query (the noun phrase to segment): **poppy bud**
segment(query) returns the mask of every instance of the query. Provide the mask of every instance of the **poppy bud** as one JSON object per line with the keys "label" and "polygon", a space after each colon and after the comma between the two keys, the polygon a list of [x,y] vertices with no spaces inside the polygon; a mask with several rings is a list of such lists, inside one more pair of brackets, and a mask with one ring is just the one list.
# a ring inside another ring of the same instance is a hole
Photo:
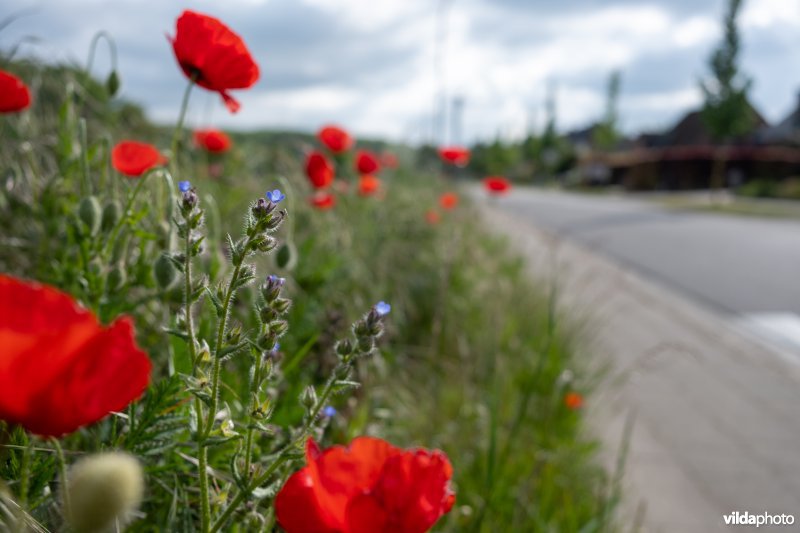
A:
{"label": "poppy bud", "polygon": [[115,227],[121,218],[122,210],[120,204],[115,200],[113,200],[104,206],[101,219],[101,230],[104,232],[109,232]]}
{"label": "poppy bud", "polygon": [[120,87],[120,79],[118,74],[116,70],[112,70],[106,81],[106,89],[110,97],[114,97],[117,93]]}
{"label": "poppy bud", "polygon": [[177,278],[177,271],[170,257],[165,252],[159,256],[154,265],[154,273],[157,284],[163,290],[167,290],[173,286]]}
{"label": "poppy bud", "polygon": [[94,235],[99,231],[100,227],[102,214],[100,205],[98,199],[94,196],[87,196],[80,202],[78,214],[80,219],[84,224],[90,235]]}
{"label": "poppy bud", "polygon": [[144,482],[142,469],[137,459],[129,454],[118,452],[91,455],[80,459],[72,466],[68,474],[64,489],[69,497],[69,509],[65,509],[68,521],[75,532],[92,532],[103,531],[112,527],[118,521],[124,523],[141,502],[143,496]]}
{"label": "poppy bud", "polygon": [[305,407],[310,410],[316,405],[318,400],[317,395],[315,389],[312,385],[308,385],[305,389],[301,395],[301,404]]}
{"label": "poppy bud", "polygon": [[297,262],[297,249],[292,241],[285,241],[278,249],[276,256],[276,265],[281,269],[290,271],[293,270]]}
{"label": "poppy bud", "polygon": [[125,284],[127,277],[125,270],[121,264],[118,264],[112,268],[107,277],[106,284],[106,289],[109,293],[117,291]]}

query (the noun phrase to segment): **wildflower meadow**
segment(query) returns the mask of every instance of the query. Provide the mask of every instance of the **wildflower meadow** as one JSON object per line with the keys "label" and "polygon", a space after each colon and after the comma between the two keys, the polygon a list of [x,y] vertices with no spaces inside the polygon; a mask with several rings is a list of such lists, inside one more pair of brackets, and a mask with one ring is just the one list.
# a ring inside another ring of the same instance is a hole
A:
{"label": "wildflower meadow", "polygon": [[[247,114],[236,96],[260,81],[269,85],[268,59],[255,58],[237,32],[212,14],[176,10],[176,20],[153,20],[169,34],[163,52],[185,76],[185,93],[171,95],[180,118],[169,127],[150,122],[136,103],[118,99],[119,72],[89,74],[89,66],[43,63],[0,54],[0,531],[110,531],[346,533],[501,532],[595,532],[616,530],[617,477],[599,466],[595,445],[584,428],[584,413],[598,376],[577,358],[570,323],[557,311],[555,287],[534,285],[511,246],[491,235],[458,177],[470,159],[469,149],[447,146],[426,157],[411,147],[357,139],[346,127],[320,115],[316,135],[264,135],[185,126],[197,92],[217,93],[225,113]],[[484,198],[515,193],[504,176],[487,176],[482,183]]]}

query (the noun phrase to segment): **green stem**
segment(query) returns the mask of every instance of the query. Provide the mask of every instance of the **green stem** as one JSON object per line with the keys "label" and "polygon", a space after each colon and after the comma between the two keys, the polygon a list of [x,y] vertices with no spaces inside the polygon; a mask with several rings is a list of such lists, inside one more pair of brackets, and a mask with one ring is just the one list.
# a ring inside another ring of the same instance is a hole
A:
{"label": "green stem", "polygon": [[105,39],[109,46],[112,71],[116,71],[117,67],[117,52],[115,43],[109,34],[103,30],[94,35],[90,44],[88,60],[87,61],[87,73],[91,73],[92,68],[96,51],[97,44],[101,38]]}
{"label": "green stem", "polygon": [[122,215],[117,223],[112,230],[106,244],[103,254],[104,258],[112,250],[117,239],[118,235],[122,228],[127,222],[130,210],[136,198],[139,194],[146,180],[151,174],[154,171],[149,171],[137,180],[137,184],[133,191],[129,193],[126,203],[123,209]]}
{"label": "green stem", "polygon": [[246,491],[240,491],[214,523],[211,528],[211,533],[218,531],[227,521],[236,509],[242,504],[249,493],[254,489],[268,480],[277,470],[281,466],[288,460],[288,452],[294,444],[294,443],[284,448],[280,451],[278,456],[264,473],[249,484]]}
{"label": "green stem", "polygon": [[222,314],[218,328],[217,337],[213,354],[214,359],[212,375],[211,403],[206,426],[206,431],[207,435],[211,431],[216,413],[219,395],[221,367],[221,357],[218,356],[221,351],[225,332],[227,325],[227,320],[234,290],[233,289],[241,271],[243,261],[236,265],[227,287]]}
{"label": "green stem", "polygon": [[171,156],[170,167],[173,173],[176,177],[180,176],[178,169],[179,165],[179,150],[183,127],[187,111],[191,91],[196,81],[192,78],[186,88],[184,92],[178,119],[173,134],[171,144]]}
{"label": "green stem", "polygon": [[23,448],[20,466],[20,483],[18,499],[20,507],[24,509],[27,507],[29,487],[30,469],[30,461],[32,448],[33,444],[32,440],[29,436],[26,446]]}
{"label": "green stem", "polygon": [[51,442],[52,442],[56,451],[58,461],[61,480],[61,491],[63,499],[64,510],[64,514],[69,520],[71,517],[71,505],[69,492],[67,488],[67,469],[64,454],[59,441],[55,438],[51,438]]}
{"label": "green stem", "polygon": [[92,193],[91,181],[89,165],[87,124],[85,119],[81,118],[79,121],[79,132],[81,147],[81,156],[82,175],[81,192],[84,197]]}
{"label": "green stem", "polygon": [[207,446],[201,445],[199,449],[199,457],[198,455],[201,501],[201,531],[204,533],[209,533],[210,517],[210,509],[209,490],[207,470]]}
{"label": "green stem", "polygon": [[192,280],[192,264],[191,255],[192,249],[191,236],[191,232],[187,227],[184,241],[185,247],[185,267],[184,306],[188,339],[190,357],[193,367],[193,371],[196,370],[196,344],[191,306]]}
{"label": "green stem", "polygon": [[261,373],[262,356],[260,353],[256,355],[256,360],[253,375],[253,383],[251,387],[251,402],[249,415],[251,419],[246,434],[245,457],[245,475],[250,478],[251,459],[254,428],[253,429],[254,422],[252,413],[258,408],[258,384],[260,383]]}
{"label": "green stem", "polygon": [[211,533],[218,531],[226,522],[235,511],[244,501],[250,492],[264,483],[275,473],[280,466],[288,460],[287,454],[301,443],[308,438],[313,421],[316,419],[320,411],[333,391],[335,378],[332,376],[327,383],[323,392],[305,424],[300,434],[294,440],[279,451],[277,457],[265,472],[258,477],[252,480],[247,487],[248,491],[240,491],[234,498],[222,514],[217,519],[214,523],[211,529]]}

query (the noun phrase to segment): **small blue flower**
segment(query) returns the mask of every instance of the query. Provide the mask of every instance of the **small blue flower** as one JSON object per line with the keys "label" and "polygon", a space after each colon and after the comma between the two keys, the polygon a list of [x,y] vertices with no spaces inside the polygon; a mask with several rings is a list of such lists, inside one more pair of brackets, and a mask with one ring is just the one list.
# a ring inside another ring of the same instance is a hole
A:
{"label": "small blue flower", "polygon": [[391,310],[391,305],[383,301],[379,301],[375,306],[375,311],[379,314],[377,315],[383,316],[388,315]]}
{"label": "small blue flower", "polygon": [[266,192],[265,196],[270,202],[277,204],[287,197],[278,189],[274,189],[276,190]]}
{"label": "small blue flower", "polygon": [[191,183],[188,181],[179,181],[178,183],[178,187],[181,192],[186,192],[191,189]]}
{"label": "small blue flower", "polygon": [[273,354],[278,352],[280,348],[280,343],[278,342],[276,342],[274,346],[271,350],[271,354],[272,352]]}
{"label": "small blue flower", "polygon": [[327,418],[331,418],[335,416],[337,414],[337,410],[333,407],[329,405],[325,407],[322,411],[323,416]]}

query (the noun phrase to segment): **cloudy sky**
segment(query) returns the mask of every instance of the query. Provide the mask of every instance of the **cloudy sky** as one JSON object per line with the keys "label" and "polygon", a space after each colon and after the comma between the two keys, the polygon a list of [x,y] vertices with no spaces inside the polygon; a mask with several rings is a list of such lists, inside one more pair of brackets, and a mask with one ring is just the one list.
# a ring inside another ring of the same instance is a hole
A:
{"label": "cloudy sky", "polygon": [[[620,102],[621,126],[629,132],[664,128],[702,100],[697,81],[705,74],[707,57],[720,39],[720,20],[727,0],[192,0],[181,3],[158,0],[2,0],[0,19],[19,12],[23,15],[0,32],[0,49],[7,51],[20,42],[20,54],[84,63],[93,33],[106,29],[117,41],[124,97],[142,103],[152,118],[165,122],[175,119],[184,83],[164,34],[174,32],[174,21],[184,7],[220,17],[244,38],[261,68],[262,77],[253,89],[236,93],[243,110],[234,116],[226,112],[216,95],[195,93],[189,123],[237,129],[282,128],[313,131],[323,123],[337,122],[360,134],[414,142],[430,139],[435,131],[433,117],[437,93],[464,99],[459,139],[453,131],[439,132],[445,142],[522,136],[530,128],[541,128],[544,121],[543,104],[549,84],[555,87],[559,130],[581,127],[602,115],[609,72],[618,68],[623,75]],[[743,68],[754,80],[752,100],[769,121],[779,120],[795,105],[800,84],[800,0],[746,0],[742,16]],[[102,50],[94,69],[101,75],[109,64]]]}

